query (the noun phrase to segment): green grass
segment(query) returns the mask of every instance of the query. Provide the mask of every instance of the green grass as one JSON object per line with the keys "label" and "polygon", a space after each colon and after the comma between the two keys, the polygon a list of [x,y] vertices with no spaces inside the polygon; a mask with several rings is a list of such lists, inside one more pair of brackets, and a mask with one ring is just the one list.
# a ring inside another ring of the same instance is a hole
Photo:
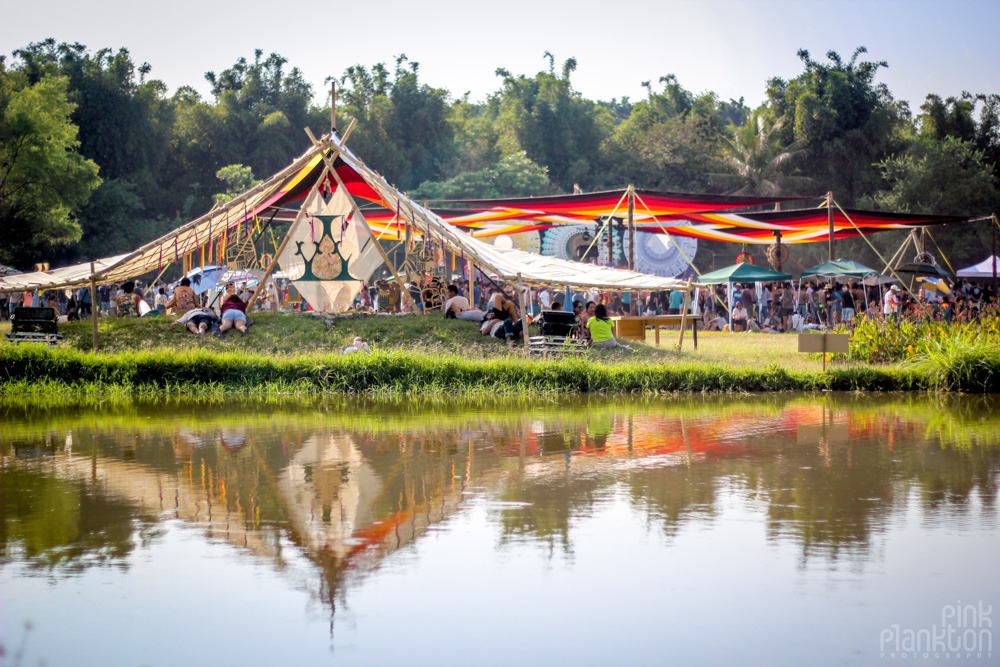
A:
{"label": "green grass", "polygon": [[[169,327],[169,318],[101,319],[98,354],[91,352],[90,322],[59,325],[66,340],[54,348],[36,344],[0,343],[0,395],[95,395],[297,396],[327,394],[390,395],[500,395],[589,393],[604,394],[658,394],[676,392],[746,392],[811,390],[896,391],[942,389],[983,392],[997,391],[1000,373],[959,373],[942,383],[940,373],[918,365],[878,365],[839,361],[822,373],[818,357],[797,354],[795,335],[701,334],[697,352],[686,339],[683,353],[675,350],[677,332],[661,332],[661,346],[636,345],[634,351],[592,350],[582,358],[547,360],[524,357],[519,346],[510,352],[502,342],[479,335],[475,325],[431,316],[363,317],[328,320],[304,316],[259,314],[248,338],[232,333],[223,339],[195,337],[180,327]],[[373,354],[342,357],[339,352],[358,334],[372,345]],[[990,354],[978,348],[973,354]]]}

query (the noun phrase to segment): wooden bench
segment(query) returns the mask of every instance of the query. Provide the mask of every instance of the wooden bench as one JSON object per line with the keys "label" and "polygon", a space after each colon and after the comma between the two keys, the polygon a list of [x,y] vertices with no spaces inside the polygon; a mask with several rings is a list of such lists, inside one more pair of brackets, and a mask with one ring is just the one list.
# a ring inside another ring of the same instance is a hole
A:
{"label": "wooden bench", "polygon": [[57,331],[58,316],[54,308],[42,307],[22,307],[16,307],[11,322],[11,331],[7,333],[5,337],[8,341],[17,342],[46,342],[53,346],[63,338]]}
{"label": "wooden bench", "polygon": [[[646,326],[653,326],[656,346],[660,341],[660,325],[679,326],[683,325],[684,316],[678,315],[635,316],[612,317],[615,339],[622,338],[644,342],[646,334]],[[688,313],[686,320],[691,325],[694,348],[697,349],[697,336],[699,317]]]}

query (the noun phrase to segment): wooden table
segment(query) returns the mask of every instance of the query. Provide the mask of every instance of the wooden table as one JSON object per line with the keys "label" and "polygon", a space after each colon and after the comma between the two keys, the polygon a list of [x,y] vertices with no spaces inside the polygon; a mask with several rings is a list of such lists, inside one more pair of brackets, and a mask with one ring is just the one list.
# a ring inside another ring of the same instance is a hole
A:
{"label": "wooden table", "polygon": [[[635,316],[611,317],[615,338],[624,338],[645,342],[645,326],[653,326],[655,343],[659,346],[661,325],[672,325],[681,326],[684,315]],[[688,314],[686,320],[691,323],[694,348],[697,349],[697,324],[701,317]]]}

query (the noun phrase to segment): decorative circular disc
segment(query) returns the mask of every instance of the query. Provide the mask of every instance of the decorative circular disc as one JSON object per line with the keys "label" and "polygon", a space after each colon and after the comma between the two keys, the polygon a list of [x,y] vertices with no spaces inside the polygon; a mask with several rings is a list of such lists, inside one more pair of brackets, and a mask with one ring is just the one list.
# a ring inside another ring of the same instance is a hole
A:
{"label": "decorative circular disc", "polygon": [[789,256],[788,246],[775,244],[775,245],[770,246],[767,252],[767,257],[770,263],[777,265],[777,264],[781,264],[788,260]]}
{"label": "decorative circular disc", "polygon": [[[635,262],[636,270],[642,273],[657,275],[663,277],[674,277],[683,273],[689,267],[689,260],[693,262],[698,246],[697,239],[659,233],[641,233],[636,233],[636,245]],[[685,226],[691,223],[684,221],[672,226]]]}
{"label": "decorative circular disc", "polygon": [[539,232],[533,230],[531,231],[500,235],[493,237],[492,243],[496,248],[508,249],[512,248],[526,252],[539,253],[541,249],[541,238]]}
{"label": "decorative circular disc", "polygon": [[[560,225],[545,231],[541,247],[541,254],[569,260],[578,260],[593,242],[594,225],[577,225]],[[591,248],[588,257],[596,257],[596,248]]]}

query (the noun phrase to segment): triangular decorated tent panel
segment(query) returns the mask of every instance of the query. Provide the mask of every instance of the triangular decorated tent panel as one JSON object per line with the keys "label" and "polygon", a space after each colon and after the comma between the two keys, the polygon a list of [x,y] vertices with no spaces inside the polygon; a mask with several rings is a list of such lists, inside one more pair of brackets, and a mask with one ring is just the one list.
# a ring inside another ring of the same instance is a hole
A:
{"label": "triangular decorated tent panel", "polygon": [[356,212],[348,194],[339,187],[327,202],[317,190],[313,190],[301,208],[288,234],[288,239],[277,259],[281,269],[315,310],[333,313],[347,310],[373,272],[382,262],[369,233],[360,220],[361,214]]}

